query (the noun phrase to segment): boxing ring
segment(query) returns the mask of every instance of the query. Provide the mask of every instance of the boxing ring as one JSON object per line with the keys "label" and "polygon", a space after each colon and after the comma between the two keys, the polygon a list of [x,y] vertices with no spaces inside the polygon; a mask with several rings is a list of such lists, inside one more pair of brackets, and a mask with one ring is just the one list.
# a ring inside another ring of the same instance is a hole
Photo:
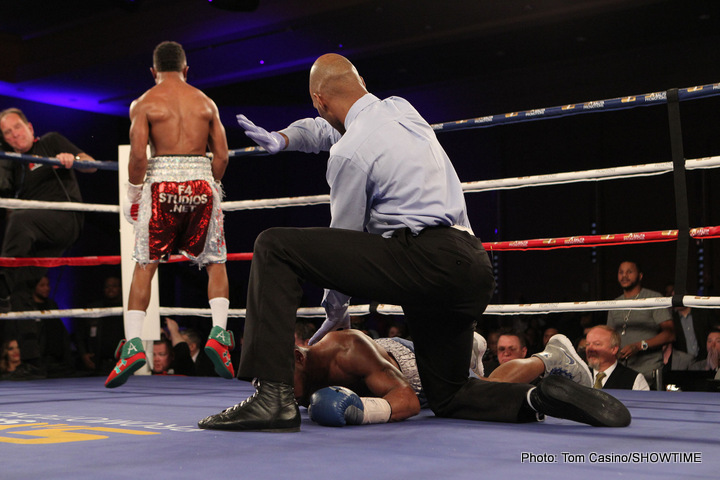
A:
{"label": "boxing ring", "polygon": [[633,412],[632,426],[620,429],[596,428],[551,418],[532,424],[506,424],[435,418],[427,409],[404,422],[335,428],[318,426],[301,409],[302,423],[300,434],[243,433],[196,429],[196,420],[211,412],[216,412],[255,392],[248,383],[208,377],[137,376],[116,391],[102,388],[102,379],[52,379],[18,383],[0,382],[0,455],[3,479],[70,479],[87,478],[122,479],[152,476],[158,478],[201,478],[318,479],[339,477],[353,479],[473,479],[509,475],[552,480],[560,477],[658,479],[716,478],[718,467],[720,404],[715,393],[687,392],[680,394],[670,392],[610,391]]}
{"label": "boxing ring", "polygon": [[[3,478],[75,478],[93,475],[111,479],[151,473],[181,478],[212,475],[270,478],[322,478],[339,473],[354,478],[474,478],[486,471],[496,474],[511,473],[543,478],[577,474],[592,478],[611,476],[639,478],[709,478],[719,467],[717,430],[720,420],[720,397],[714,393],[613,391],[633,413],[633,424],[627,429],[597,429],[553,418],[533,425],[509,425],[434,418],[429,411],[402,423],[336,429],[316,426],[302,409],[302,432],[296,435],[205,431],[195,428],[197,420],[246,398],[255,390],[247,383],[216,378],[156,377],[138,375],[117,391],[102,388],[101,377],[0,383],[0,437]],[[720,156],[684,159],[678,103],[720,95],[720,83],[653,93],[489,116],[432,125],[438,133],[509,125],[568,116],[667,104],[673,161],[468,182],[462,184],[465,194],[668,175],[673,177],[676,217],[675,229],[619,233],[615,232],[484,242],[489,253],[522,252],[675,242],[675,296],[649,299],[490,304],[486,315],[528,315],[552,313],[664,308],[681,305],[703,308],[720,308],[720,297],[690,295],[687,286],[690,242],[720,238],[720,225],[689,225],[685,172],[720,167]],[[235,212],[329,204],[328,194],[223,202],[230,223]],[[119,265],[125,255],[25,259],[0,258],[0,267]],[[27,318],[105,317],[122,314],[122,307],[99,309],[74,308],[49,311],[0,313],[0,321]],[[1,199],[0,208],[49,208],[118,214],[121,209],[116,205],[38,202]],[[403,313],[397,305],[351,305],[351,315],[394,315]],[[158,306],[158,315],[210,317],[209,309]],[[0,158],[57,164],[55,160],[2,152]],[[230,151],[233,158],[264,154],[259,146]],[[322,308],[300,308],[297,316],[324,317]],[[252,253],[229,253],[227,262],[252,260]],[[93,168],[118,170],[117,162],[92,163]],[[245,309],[231,308],[229,318],[244,318]],[[172,256],[170,262],[184,261],[180,256]],[[68,469],[68,458],[78,460]]]}

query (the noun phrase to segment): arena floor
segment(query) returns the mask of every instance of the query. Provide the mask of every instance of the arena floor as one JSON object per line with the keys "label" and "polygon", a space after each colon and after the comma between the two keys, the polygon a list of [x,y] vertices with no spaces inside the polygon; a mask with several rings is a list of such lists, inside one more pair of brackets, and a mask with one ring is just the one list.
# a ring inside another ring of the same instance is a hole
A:
{"label": "arena floor", "polygon": [[105,390],[102,378],[63,379],[0,383],[0,477],[4,480],[29,479],[237,478],[250,479],[466,479],[511,477],[540,479],[579,478],[677,479],[716,478],[720,467],[720,397],[717,393],[612,391],[633,413],[632,426],[622,429],[595,428],[551,418],[542,423],[517,425],[440,419],[427,410],[408,421],[391,424],[330,428],[312,423],[304,409],[301,433],[246,433],[197,430],[196,421],[241,401],[254,392],[250,383],[216,378],[135,376],[119,389]]}

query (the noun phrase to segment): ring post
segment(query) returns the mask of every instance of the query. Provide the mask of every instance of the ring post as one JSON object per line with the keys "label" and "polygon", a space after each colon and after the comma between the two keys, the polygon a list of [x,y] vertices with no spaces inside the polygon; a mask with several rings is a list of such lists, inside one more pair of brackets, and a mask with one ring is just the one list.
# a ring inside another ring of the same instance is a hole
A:
{"label": "ring post", "polygon": [[[122,282],[123,298],[123,312],[126,313],[130,289],[135,263],[132,259],[132,254],[134,247],[134,228],[124,217],[122,213],[126,197],[125,193],[128,180],[128,169],[130,145],[120,145],[118,151],[118,171],[120,216],[119,214]],[[156,274],[152,280],[150,302],[146,313],[146,317],[143,328],[142,338],[148,361],[146,365],[135,373],[148,376],[151,372],[150,367],[152,363],[153,341],[161,339],[160,330],[159,299],[158,275]]]}
{"label": "ring post", "polygon": [[683,298],[687,292],[688,261],[690,240],[689,227],[689,213],[684,154],[679,103],[679,94],[678,89],[671,89],[667,91],[668,113],[673,169],[676,216],[678,234],[676,248],[675,277],[673,303],[673,307],[683,307]]}

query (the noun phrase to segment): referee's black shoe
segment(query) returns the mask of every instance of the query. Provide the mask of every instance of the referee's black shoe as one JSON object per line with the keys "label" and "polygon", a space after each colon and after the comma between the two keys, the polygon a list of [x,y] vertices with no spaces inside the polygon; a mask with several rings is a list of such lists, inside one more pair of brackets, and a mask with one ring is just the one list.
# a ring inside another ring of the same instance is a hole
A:
{"label": "referee's black shoe", "polygon": [[553,417],[566,419],[594,426],[607,427],[624,427],[631,424],[631,415],[627,408],[618,400],[603,390],[582,386],[565,377],[555,375],[551,375],[542,380],[538,386],[530,392],[529,398],[531,405],[538,413]]}
{"label": "referee's black shoe", "polygon": [[246,431],[289,432],[296,432],[300,430],[301,419],[299,409],[294,397],[294,391],[293,386],[277,382],[255,380],[256,393],[244,401],[217,414],[206,417],[198,422],[199,428],[208,429]]}

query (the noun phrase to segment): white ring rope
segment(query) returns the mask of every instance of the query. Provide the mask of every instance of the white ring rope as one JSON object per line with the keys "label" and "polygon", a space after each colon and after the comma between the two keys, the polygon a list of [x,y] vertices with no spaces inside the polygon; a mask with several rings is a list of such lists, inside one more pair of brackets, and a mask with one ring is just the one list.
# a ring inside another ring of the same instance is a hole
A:
{"label": "white ring rope", "polygon": [[[658,175],[673,172],[673,162],[663,162],[661,163],[647,164],[580,171],[550,174],[463,183],[463,191],[468,192],[479,192],[493,190],[521,188],[526,187],[565,184],[590,181],[598,181]],[[686,160],[685,168],[688,170],[714,168],[720,166],[720,156]]]}
{"label": "white ring rope", "polygon": [[119,213],[119,206],[115,205],[91,204],[72,202],[57,202],[1,198],[0,201],[0,207],[11,209],[45,209],[77,211]]}
{"label": "white ring rope", "polygon": [[[673,162],[660,162],[662,163],[646,164],[579,171],[470,182],[461,183],[464,192],[472,193],[505,189],[576,183],[580,182],[610,180],[658,175],[673,172]],[[224,211],[233,211],[328,204],[331,196],[325,195],[289,197],[266,199],[223,202],[221,206]],[[49,202],[13,199],[0,199],[0,208],[19,209],[50,209],[84,211],[119,213],[119,207],[113,205],[87,204],[72,202]],[[688,170],[717,168],[720,164],[720,156],[687,159],[684,167]]]}
{"label": "white ring rope", "polygon": [[[484,315],[524,315],[558,313],[573,311],[648,310],[672,307],[672,297],[655,297],[640,299],[599,301],[522,304],[496,304],[487,306]],[[13,312],[0,314],[0,321],[7,320],[72,317],[79,318],[96,318],[123,315],[123,307],[71,309]],[[163,316],[188,316],[211,317],[209,308],[160,307],[158,312]],[[683,295],[683,304],[688,307],[720,309],[720,297]],[[325,309],[321,307],[299,308],[296,314],[300,317],[325,317]],[[380,315],[402,315],[403,311],[400,306],[381,304],[375,309]],[[350,315],[360,316],[371,314],[373,310],[370,305],[351,305],[348,310]],[[228,318],[246,318],[246,309],[229,309]]]}
{"label": "white ring rope", "polygon": [[[673,171],[672,161],[652,164],[647,164],[551,174],[471,182],[462,183],[463,192],[471,193],[493,190],[576,183],[581,182],[609,180],[666,174]],[[329,203],[330,195],[311,196],[224,202],[223,210],[228,211],[297,206],[308,206]],[[720,156],[686,160],[686,170],[714,168],[720,166]]]}

